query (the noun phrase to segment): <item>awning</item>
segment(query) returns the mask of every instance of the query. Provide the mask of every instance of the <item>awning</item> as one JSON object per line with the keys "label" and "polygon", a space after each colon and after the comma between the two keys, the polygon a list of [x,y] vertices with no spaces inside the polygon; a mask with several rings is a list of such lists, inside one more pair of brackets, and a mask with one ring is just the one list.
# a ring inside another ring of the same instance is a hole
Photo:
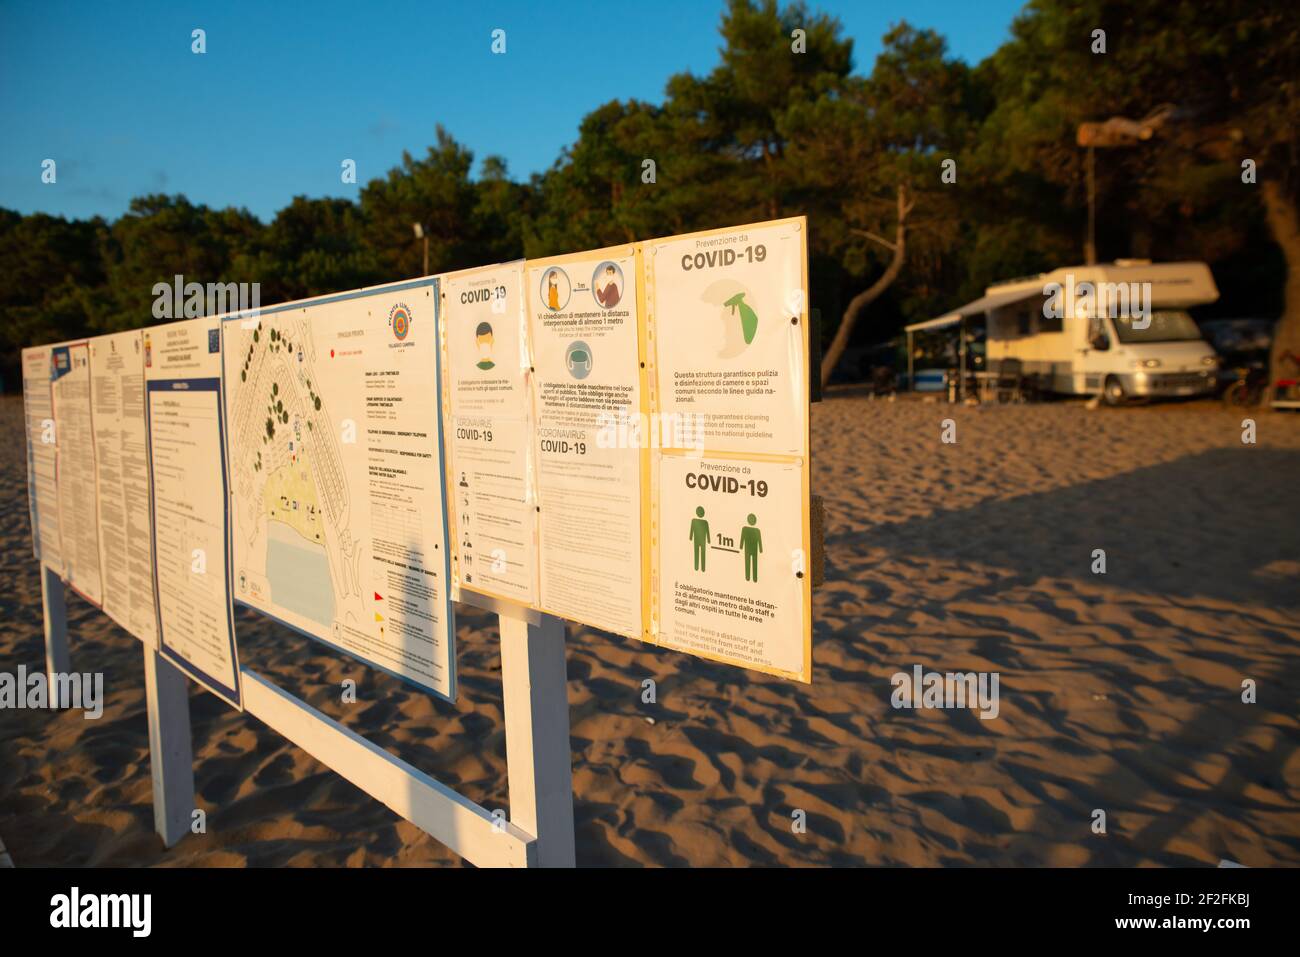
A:
{"label": "awning", "polygon": [[909,333],[924,330],[940,328],[956,324],[966,317],[984,313],[1000,307],[1043,295],[1041,288],[1033,287],[996,293],[984,296],[967,304],[952,312],[936,318],[905,326],[905,331]]}

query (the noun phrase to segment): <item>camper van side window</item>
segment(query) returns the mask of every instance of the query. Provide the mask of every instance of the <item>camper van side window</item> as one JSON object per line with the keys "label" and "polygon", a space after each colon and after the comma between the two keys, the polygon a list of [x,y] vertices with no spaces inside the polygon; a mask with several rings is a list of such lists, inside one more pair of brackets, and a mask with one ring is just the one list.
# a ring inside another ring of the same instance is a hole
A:
{"label": "camper van side window", "polygon": [[1039,333],[1058,333],[1063,331],[1063,319],[1059,316],[1054,315],[1050,316],[1044,316],[1040,309],[1037,320]]}
{"label": "camper van side window", "polygon": [[1088,335],[1090,347],[1097,351],[1105,351],[1109,349],[1110,343],[1109,336],[1106,330],[1103,317],[1093,317],[1089,319]]}

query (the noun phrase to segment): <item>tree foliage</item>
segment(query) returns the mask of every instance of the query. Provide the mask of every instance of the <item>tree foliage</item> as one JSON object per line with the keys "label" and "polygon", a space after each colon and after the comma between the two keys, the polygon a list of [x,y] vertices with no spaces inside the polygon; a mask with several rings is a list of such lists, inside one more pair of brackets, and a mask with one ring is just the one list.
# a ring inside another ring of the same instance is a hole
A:
{"label": "tree foliage", "polygon": [[[1268,0],[1245,7],[1223,0],[1165,3],[1154,0],[1032,0],[1013,24],[1009,40],[984,62],[972,66],[950,56],[943,36],[899,22],[890,29],[874,62],[861,71],[840,22],[801,3],[779,6],[775,0],[730,0],[720,22],[720,61],[709,73],[671,76],[661,103],[614,100],[591,111],[553,167],[525,182],[512,180],[502,159],[487,156],[474,176],[474,155],[439,125],[423,158],[406,153],[398,166],[363,187],[358,201],[296,197],[267,224],[241,209],[211,209],[178,196],[141,196],[114,222],[0,212],[0,329],[4,384],[15,389],[21,346],[150,324],[153,285],[179,274],[198,282],[260,282],[264,304],[419,275],[423,255],[411,224],[423,225],[432,271],[627,243],[638,239],[797,214],[810,217],[811,303],[821,311],[826,343],[845,316],[858,344],[886,340],[904,323],[938,314],[1000,279],[1081,261],[1086,217],[1083,150],[1075,144],[1079,123],[1164,116],[1154,137],[1133,146],[1096,152],[1100,257],[1200,258],[1210,262],[1223,294],[1221,313],[1285,315],[1279,336],[1300,352],[1300,172],[1300,19],[1292,2]],[[1242,182],[1245,159],[1255,162],[1258,182]],[[1093,52],[1096,29],[1106,31],[1106,53]]]}

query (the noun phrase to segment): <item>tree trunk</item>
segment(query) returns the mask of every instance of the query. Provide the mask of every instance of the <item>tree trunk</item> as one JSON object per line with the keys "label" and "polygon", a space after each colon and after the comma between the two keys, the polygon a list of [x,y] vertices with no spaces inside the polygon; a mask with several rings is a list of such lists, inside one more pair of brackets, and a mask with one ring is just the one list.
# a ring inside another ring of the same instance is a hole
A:
{"label": "tree trunk", "polygon": [[854,328],[865,309],[889,287],[899,274],[905,261],[906,220],[912,206],[906,200],[906,188],[900,185],[898,189],[898,215],[892,259],[883,274],[868,288],[851,299],[844,311],[840,325],[823,358],[820,374],[823,388],[827,385],[831,374],[840,360],[850,340]]}
{"label": "tree trunk", "polygon": [[1271,380],[1300,377],[1300,368],[1282,358],[1289,352],[1300,357],[1300,222],[1295,203],[1284,192],[1276,181],[1265,179],[1261,185],[1267,221],[1274,240],[1282,250],[1286,266],[1286,278],[1283,313],[1274,328],[1270,367]]}

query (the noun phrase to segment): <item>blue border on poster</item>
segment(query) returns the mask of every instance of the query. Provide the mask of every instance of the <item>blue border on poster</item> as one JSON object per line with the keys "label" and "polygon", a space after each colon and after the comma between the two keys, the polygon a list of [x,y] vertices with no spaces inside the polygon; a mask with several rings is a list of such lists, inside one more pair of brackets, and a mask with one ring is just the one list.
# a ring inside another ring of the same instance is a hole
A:
{"label": "blue border on poster", "polygon": [[[223,341],[226,323],[297,309],[305,310],[317,306],[367,297],[379,296],[431,286],[434,306],[435,380],[434,401],[438,411],[436,418],[439,456],[439,488],[444,519],[442,530],[442,583],[445,600],[445,618],[447,626],[449,694],[445,694],[407,675],[403,675],[380,663],[364,657],[304,628],[295,625],[264,609],[232,596],[232,603],[252,611],[350,658],[387,674],[412,687],[454,704],[458,695],[456,633],[454,609],[450,591],[450,569],[445,472],[446,463],[443,419],[441,409],[441,326],[440,283],[436,276],[388,286],[368,288],[249,311],[229,315],[221,323]],[[233,531],[227,523],[227,547],[229,559],[233,564]],[[223,448],[223,456],[230,455],[228,445]],[[229,464],[223,459],[223,476]],[[223,371],[225,347],[223,342]]]}
{"label": "blue border on poster", "polygon": [[[149,496],[150,500],[151,542],[153,553],[154,598],[158,630],[158,650],[163,657],[208,689],[242,711],[240,668],[235,636],[232,606],[229,599],[232,594],[232,573],[230,559],[229,518],[229,496],[225,457],[224,394],[221,378],[164,379],[146,380],[146,396],[145,419],[150,466]],[[157,522],[153,475],[151,412],[151,393],[173,391],[182,385],[187,392],[215,392],[217,397],[222,485],[222,524],[226,554],[223,569],[225,580],[227,629],[235,684],[232,688],[198,668],[168,648],[161,614],[156,537]]]}

